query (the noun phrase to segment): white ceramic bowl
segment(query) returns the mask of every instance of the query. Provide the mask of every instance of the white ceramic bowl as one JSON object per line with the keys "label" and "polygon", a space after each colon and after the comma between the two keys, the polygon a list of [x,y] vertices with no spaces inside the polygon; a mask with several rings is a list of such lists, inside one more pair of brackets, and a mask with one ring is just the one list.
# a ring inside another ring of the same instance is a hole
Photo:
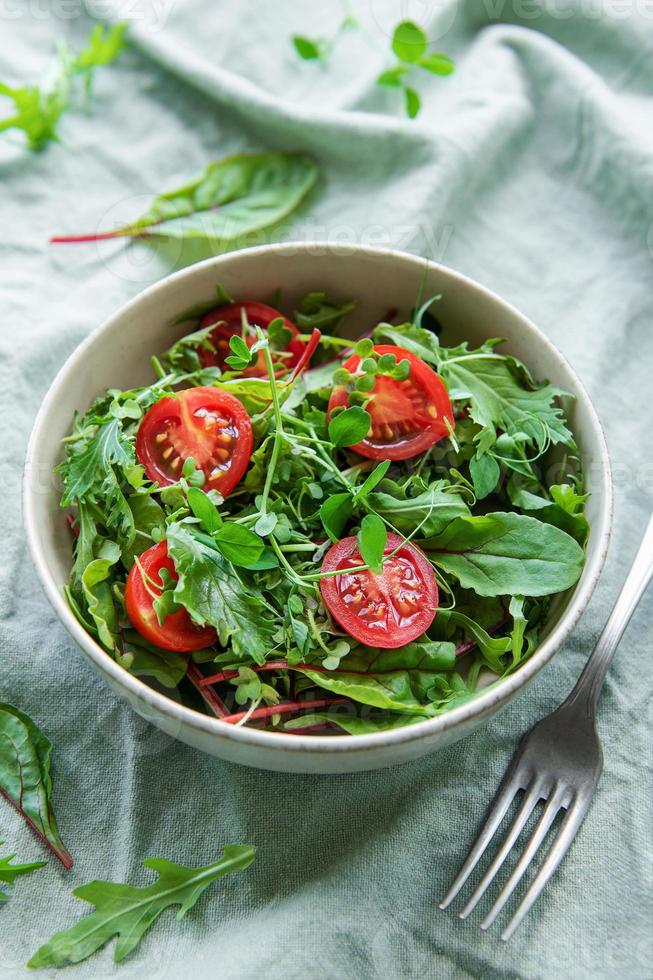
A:
{"label": "white ceramic bowl", "polygon": [[[216,756],[247,765],[289,772],[338,773],[382,767],[408,761],[465,736],[505,705],[551,658],[572,630],[596,586],[607,549],[611,524],[612,496],[609,459],[600,423],[584,388],[561,354],[529,320],[493,293],[458,273],[408,254],[389,250],[310,243],[262,246],[224,255],[184,269],[145,290],[97,329],[73,353],[54,380],[37,417],[29,444],[24,479],[24,521],[35,566],[50,602],[89,662],[138,713],[168,734]],[[436,313],[444,326],[444,344],[468,340],[474,345],[490,337],[506,337],[506,349],[523,360],[537,378],[546,378],[577,397],[569,407],[571,425],[581,448],[590,499],[587,512],[591,527],[585,569],[574,590],[557,607],[534,654],[515,674],[468,702],[440,716],[388,732],[357,736],[320,736],[279,734],[235,727],[192,710],[159,693],[115,663],[81,627],[69,609],[62,591],[71,567],[70,537],[58,504],[60,488],[52,472],[61,455],[60,441],[69,431],[74,410],[82,411],[107,387],[130,387],[151,381],[150,355],[163,351],[190,327],[171,328],[170,321],[181,311],[211,297],[218,281],[236,298],[265,298],[280,286],[285,311],[310,290],[324,290],[336,297],[358,299],[357,311],[348,318],[352,336],[369,328],[394,308],[408,317],[421,284],[424,296],[443,293]]]}

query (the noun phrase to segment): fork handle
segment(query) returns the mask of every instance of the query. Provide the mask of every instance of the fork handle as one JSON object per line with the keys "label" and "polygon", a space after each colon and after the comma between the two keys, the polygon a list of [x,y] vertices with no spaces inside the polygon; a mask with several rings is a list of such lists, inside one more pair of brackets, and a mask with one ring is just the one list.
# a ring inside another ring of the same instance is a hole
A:
{"label": "fork handle", "polygon": [[619,642],[628,623],[653,574],[653,515],[650,520],[636,556],[622,589],[596,645],[582,672],[576,685],[565,702],[565,706],[584,707],[588,715],[593,716],[603,682]]}

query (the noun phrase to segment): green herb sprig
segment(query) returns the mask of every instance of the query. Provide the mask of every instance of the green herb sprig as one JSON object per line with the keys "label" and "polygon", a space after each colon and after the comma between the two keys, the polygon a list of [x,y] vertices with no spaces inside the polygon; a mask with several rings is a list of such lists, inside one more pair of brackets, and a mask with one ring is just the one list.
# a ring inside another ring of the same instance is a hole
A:
{"label": "green herb sprig", "polygon": [[441,53],[428,51],[428,37],[421,27],[411,21],[402,21],[394,30],[391,48],[397,59],[397,63],[380,74],[377,79],[377,85],[403,90],[405,110],[409,118],[414,118],[419,114],[422,103],[418,91],[407,82],[415,68],[440,76],[446,76],[454,71],[455,65],[449,56]]}

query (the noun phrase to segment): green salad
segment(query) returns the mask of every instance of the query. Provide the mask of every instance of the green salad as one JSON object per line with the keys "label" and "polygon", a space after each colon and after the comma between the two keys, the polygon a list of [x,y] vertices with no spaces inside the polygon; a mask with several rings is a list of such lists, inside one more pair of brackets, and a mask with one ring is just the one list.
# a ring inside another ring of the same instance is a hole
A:
{"label": "green salad", "polygon": [[192,331],[152,359],[152,383],[131,390],[109,389],[74,424],[59,468],[74,554],[67,598],[81,625],[121,667],[228,723],[290,733],[361,734],[409,724],[440,714],[518,669],[535,649],[553,597],[574,586],[581,573],[588,530],[580,460],[563,408],[564,391],[536,379],[493,338],[476,349],[440,345],[435,297],[414,310],[409,322],[356,323],[355,301],[337,302],[320,292],[310,293],[288,317],[268,303],[232,299],[218,286],[216,296],[175,319]]}

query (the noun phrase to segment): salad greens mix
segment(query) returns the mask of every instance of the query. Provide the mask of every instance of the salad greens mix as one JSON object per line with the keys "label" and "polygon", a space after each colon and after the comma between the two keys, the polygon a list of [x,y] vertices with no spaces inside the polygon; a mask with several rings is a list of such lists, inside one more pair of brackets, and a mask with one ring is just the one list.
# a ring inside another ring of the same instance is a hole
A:
{"label": "salad greens mix", "polygon": [[358,342],[340,336],[342,320],[356,306],[316,292],[306,296],[291,320],[259,301],[234,302],[219,286],[216,297],[176,318],[194,326],[164,354],[152,358],[155,380],[135,390],[110,389],[74,422],[60,467],[64,506],[74,535],[74,561],[66,596],[80,623],[122,667],[162,688],[179,688],[183,701],[232,723],[285,732],[367,733],[431,718],[473,696],[481,685],[512,673],[534,652],[552,597],[572,587],[581,573],[588,529],[579,456],[555,385],[534,381],[527,368],[490,339],[479,348],[441,346],[429,299],[407,323],[380,323]]}

